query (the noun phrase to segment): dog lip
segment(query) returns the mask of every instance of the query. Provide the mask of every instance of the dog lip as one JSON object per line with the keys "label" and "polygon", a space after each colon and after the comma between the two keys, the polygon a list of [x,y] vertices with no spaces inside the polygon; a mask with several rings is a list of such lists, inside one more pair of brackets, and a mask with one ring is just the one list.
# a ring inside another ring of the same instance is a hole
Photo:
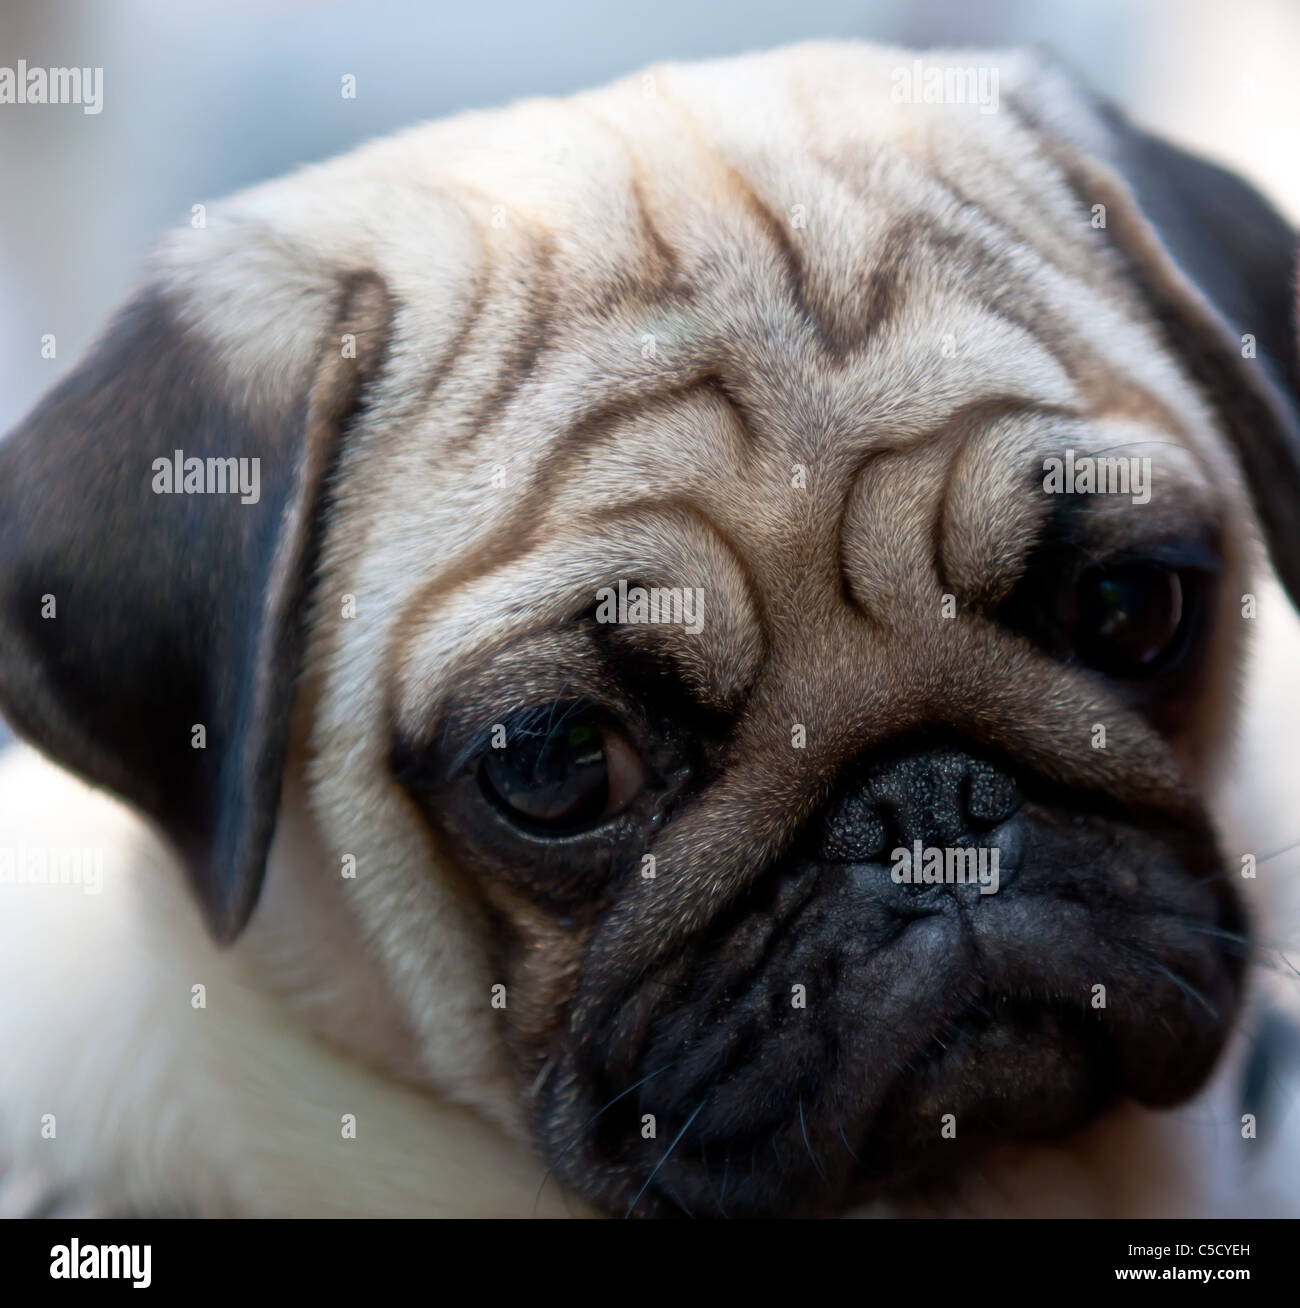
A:
{"label": "dog lip", "polygon": [[[661,1147],[664,1167],[648,1166],[631,1186],[606,1176],[604,1205],[614,1215],[671,1216],[718,1212],[721,1216],[832,1215],[885,1196],[900,1198],[960,1169],[990,1146],[1010,1142],[1026,1145],[1053,1140],[1090,1123],[1123,1095],[1119,1057],[1101,1026],[1062,1005],[1036,1003],[1027,997],[978,994],[942,1033],[931,1032],[928,1046],[883,1088],[874,1108],[850,1129],[829,1135],[802,1120],[781,1149],[804,1165],[767,1191],[749,1196],[729,1194],[715,1154],[697,1151],[685,1136],[705,1104],[699,1104],[684,1124],[674,1121]],[[956,1123],[955,1139],[941,1134],[948,1113]],[[751,1154],[747,1144],[741,1151],[741,1162]]]}
{"label": "dog lip", "polygon": [[855,1149],[859,1164],[853,1189],[898,1191],[921,1182],[995,1140],[1013,1137],[1024,1143],[1058,1138],[1089,1123],[1123,1094],[1121,1062],[1109,1032],[1074,1006],[1036,1002],[1025,997],[985,995],[975,1000],[942,1034],[932,1033],[930,1046],[909,1064],[889,1086]]}
{"label": "dog lip", "polygon": [[[904,1198],[918,1187],[958,1173],[994,1146],[1045,1144],[1082,1128],[1126,1097],[1153,1107],[1175,1103],[1193,1093],[1216,1059],[1224,1027],[1202,1021],[1154,1042],[1149,1028],[1091,1010],[1084,998],[1053,999],[1023,978],[976,984],[946,1015],[933,1013],[907,1047],[870,1055],[877,1065],[888,1056],[902,1068],[868,1088],[840,1075],[796,1096],[791,1085],[777,1120],[766,1125],[713,1102],[709,1085],[669,1084],[679,1077],[679,1058],[661,1049],[644,1088],[624,1101],[632,1120],[615,1131],[624,1142],[642,1113],[656,1112],[663,1139],[642,1159],[619,1162],[599,1149],[560,1167],[594,1201],[614,1212],[662,1215],[715,1211],[719,1160],[736,1153],[747,1167],[752,1139],[759,1141],[758,1179],[741,1194],[733,1176],[724,1215],[831,1212],[884,1197]],[[957,915],[918,914],[893,942],[916,960],[953,956]],[[741,1079],[773,1096],[772,1071],[756,1063]],[[1232,988],[1231,968],[1213,963],[1221,988]],[[947,1114],[954,1118],[955,1140],[942,1134]],[[570,1064],[566,1097],[579,1090]],[[567,1149],[574,1139],[551,1135]],[[1209,987],[1210,999],[1225,997]]]}

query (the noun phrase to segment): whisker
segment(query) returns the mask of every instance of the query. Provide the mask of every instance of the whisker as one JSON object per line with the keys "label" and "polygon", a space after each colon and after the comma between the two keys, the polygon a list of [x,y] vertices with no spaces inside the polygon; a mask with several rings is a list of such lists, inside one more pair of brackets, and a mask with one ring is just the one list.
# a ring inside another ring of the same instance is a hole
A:
{"label": "whisker", "polygon": [[1219,1013],[1201,993],[1185,979],[1168,968],[1157,959],[1143,951],[1121,945],[1129,953],[1143,959],[1178,986],[1184,993],[1198,1001],[1216,1022],[1220,1019]]}
{"label": "whisker", "polygon": [[846,1136],[844,1130],[842,1123],[838,1123],[837,1127],[840,1138],[846,1150],[856,1163],[860,1164],[860,1160],[858,1156],[849,1144]]}
{"label": "whisker", "polygon": [[650,1073],[615,1096],[588,1120],[575,1131],[569,1141],[562,1149],[555,1163],[546,1169],[534,1201],[533,1210],[534,1217],[546,1184],[553,1172],[555,1166],[567,1156],[575,1146],[589,1127],[618,1102],[654,1077],[672,1068],[679,1059]]}
{"label": "whisker", "polygon": [[823,1169],[811,1146],[808,1135],[802,1101],[801,1094],[798,1098],[798,1114],[801,1131],[807,1152],[820,1178],[824,1181],[826,1177]]}
{"label": "whisker", "polygon": [[1294,849],[1300,848],[1300,838],[1276,850],[1270,854],[1257,858],[1256,865],[1266,862]]}
{"label": "whisker", "polygon": [[655,1166],[629,1207],[625,1214],[625,1219],[629,1218],[640,1200],[664,1164],[671,1155],[689,1127],[702,1110],[706,1103],[708,1098],[707,1094],[692,1113],[659,1161]]}

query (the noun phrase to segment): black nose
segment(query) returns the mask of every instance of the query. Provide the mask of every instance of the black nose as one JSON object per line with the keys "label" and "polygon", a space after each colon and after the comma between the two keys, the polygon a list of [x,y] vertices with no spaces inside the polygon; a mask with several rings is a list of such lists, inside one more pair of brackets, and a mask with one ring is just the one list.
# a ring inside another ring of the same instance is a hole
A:
{"label": "black nose", "polygon": [[829,861],[854,863],[883,861],[896,846],[911,847],[916,840],[926,847],[978,844],[980,837],[1008,820],[1019,809],[1022,799],[1013,779],[993,762],[948,745],[900,753],[852,769],[827,809],[821,833],[821,857]]}

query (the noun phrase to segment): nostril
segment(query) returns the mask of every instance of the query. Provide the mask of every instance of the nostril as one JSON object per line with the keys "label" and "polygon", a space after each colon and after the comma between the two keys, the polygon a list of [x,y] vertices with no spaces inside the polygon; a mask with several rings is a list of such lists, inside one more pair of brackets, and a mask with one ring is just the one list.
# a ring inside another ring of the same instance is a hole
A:
{"label": "nostril", "polygon": [[935,846],[961,845],[1002,825],[1021,807],[1021,796],[1012,778],[989,760],[950,747],[922,749],[863,763],[851,770],[821,818],[820,857],[829,861],[859,863],[886,861],[895,847],[911,847],[916,840]]}
{"label": "nostril", "polygon": [[1013,815],[1020,806],[1022,798],[1013,778],[983,760],[972,760],[964,781],[963,794],[963,806],[968,821],[974,826],[988,829],[999,825]]}
{"label": "nostril", "polygon": [[836,862],[869,862],[883,857],[890,839],[890,831],[883,808],[866,795],[858,794],[852,796],[842,804],[827,823],[821,842],[821,857]]}

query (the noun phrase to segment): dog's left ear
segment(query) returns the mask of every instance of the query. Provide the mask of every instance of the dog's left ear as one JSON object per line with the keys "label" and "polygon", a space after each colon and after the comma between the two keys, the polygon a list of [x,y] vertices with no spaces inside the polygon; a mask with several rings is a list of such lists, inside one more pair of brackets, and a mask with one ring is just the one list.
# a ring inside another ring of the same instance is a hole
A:
{"label": "dog's left ear", "polygon": [[226,247],[160,274],[116,319],[95,349],[0,446],[0,707],[15,729],[63,765],[122,796],[160,826],[182,856],[212,933],[223,942],[239,933],[256,903],[276,816],[303,635],[303,608],[314,566],[322,509],[341,437],[384,353],[392,309],[384,281],[370,271],[334,270],[286,251],[255,230],[202,236]]}
{"label": "dog's left ear", "polygon": [[1296,233],[1264,197],[1236,175],[1140,130],[1113,106],[1087,94],[1041,51],[1037,66],[1011,98],[1012,109],[1031,122],[1062,167],[1080,200],[1089,208],[1104,205],[1104,235],[1125,261],[1131,280],[1148,301],[1170,345],[1220,413],[1243,470],[1275,565],[1294,602],[1300,607],[1300,533],[1294,528],[1300,512],[1300,359],[1296,327]]}

